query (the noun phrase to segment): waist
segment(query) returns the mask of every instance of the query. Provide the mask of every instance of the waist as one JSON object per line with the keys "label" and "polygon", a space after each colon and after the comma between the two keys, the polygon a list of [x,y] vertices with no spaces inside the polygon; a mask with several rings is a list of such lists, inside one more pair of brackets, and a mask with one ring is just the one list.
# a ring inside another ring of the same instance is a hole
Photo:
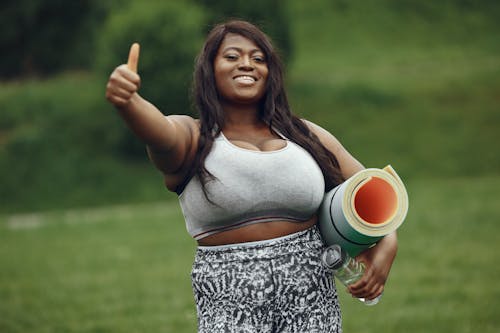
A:
{"label": "waist", "polygon": [[232,244],[262,241],[285,236],[308,229],[317,223],[317,216],[315,215],[308,220],[303,222],[279,221],[264,222],[243,226],[238,228],[221,231],[198,240],[198,245],[203,246],[216,246]]}
{"label": "waist", "polygon": [[280,237],[265,240],[215,246],[198,246],[196,253],[196,260],[212,262],[226,262],[242,259],[242,254],[247,253],[254,259],[271,259],[280,256],[310,250],[318,251],[325,247],[317,226],[313,226],[301,231],[290,234]]}

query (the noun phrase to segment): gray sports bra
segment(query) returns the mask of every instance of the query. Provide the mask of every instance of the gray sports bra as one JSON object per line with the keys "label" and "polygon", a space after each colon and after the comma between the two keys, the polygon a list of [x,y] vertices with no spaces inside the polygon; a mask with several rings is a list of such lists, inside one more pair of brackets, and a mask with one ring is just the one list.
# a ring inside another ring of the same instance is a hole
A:
{"label": "gray sports bra", "polygon": [[179,197],[180,204],[189,234],[197,240],[215,233],[252,224],[280,220],[298,222],[306,222],[318,210],[325,192],[325,186],[322,171],[309,153],[297,144],[287,140],[286,146],[279,150],[263,152],[241,148],[231,143],[222,133],[215,139],[212,149],[205,161],[205,166],[217,179],[207,181],[206,187],[209,198],[215,205],[209,202],[204,196],[199,178],[195,175],[188,183]]}

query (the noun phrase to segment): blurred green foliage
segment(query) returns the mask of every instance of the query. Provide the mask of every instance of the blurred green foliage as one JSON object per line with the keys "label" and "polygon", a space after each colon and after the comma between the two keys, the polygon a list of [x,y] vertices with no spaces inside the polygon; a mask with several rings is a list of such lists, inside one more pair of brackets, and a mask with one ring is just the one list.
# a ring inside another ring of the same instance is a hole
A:
{"label": "blurred green foliage", "polygon": [[[38,209],[48,207],[97,204],[106,198],[112,202],[127,200],[132,197],[156,199],[163,191],[161,180],[152,168],[144,168],[144,161],[138,169],[137,163],[120,153],[126,128],[119,118],[105,102],[102,84],[84,74],[61,75],[49,81],[26,81],[21,84],[4,85],[0,91],[0,109],[3,110],[0,120],[0,184],[0,210],[15,211],[25,209]],[[122,190],[127,184],[133,189],[132,194]],[[156,183],[156,186],[143,186],[144,181],[150,185]],[[153,192],[150,196],[143,191]]]}
{"label": "blurred green foliage", "polygon": [[[497,40],[500,31],[500,5],[496,1],[468,2],[466,0],[436,2],[382,0],[379,2],[326,0],[274,2],[265,12],[265,3],[255,2],[259,11],[244,2],[225,4],[206,0],[129,3],[129,1],[85,2],[86,6],[99,6],[80,13],[87,18],[74,19],[73,24],[61,23],[60,17],[52,21],[54,33],[73,33],[77,47],[50,43],[39,44],[43,40],[52,41],[34,31],[31,36],[39,39],[38,45],[48,45],[45,55],[57,52],[65,55],[57,73],[45,79],[18,77],[16,80],[0,82],[0,212],[150,200],[174,197],[167,194],[160,175],[148,162],[142,144],[134,138],[104,98],[106,79],[115,66],[125,63],[131,42],[138,41],[142,44],[139,71],[143,80],[140,94],[157,104],[164,113],[190,113],[188,100],[189,83],[196,51],[201,47],[203,35],[216,20],[226,15],[250,19],[259,12],[264,27],[270,27],[282,19],[288,33],[272,33],[266,30],[277,42],[290,37],[294,55],[289,63],[288,92],[295,112],[329,129],[365,166],[381,167],[390,162],[404,178],[477,176],[486,174],[499,175],[500,157],[494,145],[500,141],[498,95],[500,90],[500,45]],[[76,26],[92,25],[87,37],[81,37]],[[88,68],[87,70],[59,72],[61,69]],[[0,19],[13,12],[1,9]],[[7,38],[10,30],[2,30],[2,38]],[[20,9],[29,2],[20,1]],[[79,55],[72,60],[69,54]]]}
{"label": "blurred green foliage", "polygon": [[[141,77],[141,94],[154,104],[165,114],[194,114],[189,96],[194,60],[202,44],[204,36],[203,29],[205,21],[204,14],[200,7],[186,2],[160,1],[146,5],[142,2],[131,2],[127,5],[116,8],[105,23],[99,36],[94,68],[104,83],[115,67],[126,62],[130,46],[134,42],[140,43],[141,47],[138,72]],[[127,129],[121,132],[120,144],[117,148],[120,154],[133,158],[144,159],[144,147]]]}
{"label": "blurred green foliage", "polygon": [[404,178],[427,177],[454,177],[496,174],[500,171],[500,156],[495,145],[500,141],[500,114],[497,101],[500,88],[500,46],[498,42],[500,2],[487,2],[448,1],[423,4],[417,1],[387,1],[381,2],[312,0],[307,3],[294,1],[291,11],[300,15],[293,28],[296,45],[289,86],[291,98],[295,111],[327,128],[366,166],[379,167],[391,162]]}
{"label": "blurred green foliage", "polygon": [[292,22],[290,19],[288,9],[283,0],[255,0],[251,1],[245,0],[197,0],[198,3],[203,4],[207,10],[209,18],[210,26],[230,18],[247,20],[259,26],[273,41],[274,45],[284,60],[290,60],[293,52],[293,48],[290,27]]}
{"label": "blurred green foliage", "polygon": [[0,78],[7,79],[31,76],[47,76],[69,68],[89,68],[92,60],[89,50],[93,48],[100,23],[105,18],[109,11],[109,6],[117,1],[108,1],[104,2],[97,0],[75,1],[47,0],[8,0],[2,2],[0,13],[0,44],[3,50],[0,65]]}
{"label": "blurred green foliage", "polygon": [[141,2],[132,2],[128,5],[117,9],[104,25],[99,40],[98,51],[96,55],[96,70],[107,78],[109,74],[119,64],[126,63],[128,52],[131,44],[136,41],[141,44],[141,50],[138,70],[142,80],[141,93],[167,114],[176,113],[190,113],[189,98],[189,89],[193,68],[194,60],[202,44],[204,37],[203,27],[205,22],[204,14],[200,7],[186,2],[159,1],[152,5],[145,5]]}

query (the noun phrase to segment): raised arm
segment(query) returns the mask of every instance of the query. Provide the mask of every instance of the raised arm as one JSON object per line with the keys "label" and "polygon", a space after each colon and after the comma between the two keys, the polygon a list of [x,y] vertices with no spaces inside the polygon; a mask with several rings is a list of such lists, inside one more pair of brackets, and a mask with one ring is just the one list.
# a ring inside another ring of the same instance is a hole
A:
{"label": "raised arm", "polygon": [[[193,118],[186,116],[170,116],[166,117],[152,104],[138,94],[141,81],[137,71],[139,56],[139,44],[135,43],[131,46],[127,64],[120,65],[111,74],[106,87],[106,98],[114,105],[129,128],[137,137],[147,145],[149,155],[154,164],[170,179],[175,175],[180,175],[189,167],[195,153],[198,135],[197,124]],[[167,185],[170,189],[174,189],[182,177],[173,177],[179,180],[167,181]]]}

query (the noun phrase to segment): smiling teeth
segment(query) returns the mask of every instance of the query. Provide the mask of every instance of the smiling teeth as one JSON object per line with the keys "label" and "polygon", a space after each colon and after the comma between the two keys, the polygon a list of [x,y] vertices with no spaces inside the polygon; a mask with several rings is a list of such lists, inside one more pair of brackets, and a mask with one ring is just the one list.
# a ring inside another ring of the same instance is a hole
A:
{"label": "smiling teeth", "polygon": [[255,78],[254,78],[250,76],[239,76],[235,78],[235,80],[243,83],[252,83],[256,81]]}

